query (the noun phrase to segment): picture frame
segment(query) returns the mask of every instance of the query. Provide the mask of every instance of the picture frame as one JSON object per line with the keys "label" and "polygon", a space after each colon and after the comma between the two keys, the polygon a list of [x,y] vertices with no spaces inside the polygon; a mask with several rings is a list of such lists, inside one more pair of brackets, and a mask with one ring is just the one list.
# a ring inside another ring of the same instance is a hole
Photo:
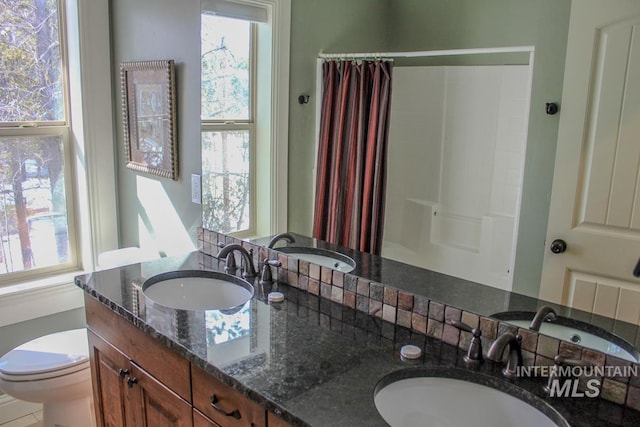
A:
{"label": "picture frame", "polygon": [[178,180],[178,161],[176,121],[175,80],[175,66],[173,60],[122,62],[120,68],[124,139],[124,145],[126,156],[126,167],[138,171],[156,175],[174,180]]}

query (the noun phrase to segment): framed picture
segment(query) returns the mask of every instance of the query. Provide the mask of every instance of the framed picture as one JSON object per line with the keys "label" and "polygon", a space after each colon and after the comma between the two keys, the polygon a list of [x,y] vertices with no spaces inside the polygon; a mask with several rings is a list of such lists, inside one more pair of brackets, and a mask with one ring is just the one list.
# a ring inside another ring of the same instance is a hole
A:
{"label": "framed picture", "polygon": [[175,85],[174,60],[159,60],[154,61],[124,62],[120,66],[125,149],[127,161],[126,166],[131,169],[177,180],[178,176]]}

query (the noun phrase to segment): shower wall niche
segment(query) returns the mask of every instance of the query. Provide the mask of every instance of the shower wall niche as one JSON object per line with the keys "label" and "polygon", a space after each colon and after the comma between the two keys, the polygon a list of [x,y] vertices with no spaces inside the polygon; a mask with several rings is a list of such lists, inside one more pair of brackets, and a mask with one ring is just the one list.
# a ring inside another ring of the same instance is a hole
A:
{"label": "shower wall niche", "polygon": [[502,65],[498,66],[411,66],[394,68],[389,145],[388,177],[383,248],[383,256],[506,290],[511,290],[527,133],[531,81],[529,65]]}

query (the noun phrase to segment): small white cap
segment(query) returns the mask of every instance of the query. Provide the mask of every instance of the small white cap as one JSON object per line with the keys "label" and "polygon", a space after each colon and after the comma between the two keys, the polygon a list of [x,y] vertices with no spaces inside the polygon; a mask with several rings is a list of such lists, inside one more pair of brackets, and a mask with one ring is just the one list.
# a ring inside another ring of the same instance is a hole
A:
{"label": "small white cap", "polygon": [[414,345],[404,345],[400,350],[400,354],[402,358],[407,359],[416,359],[420,358],[422,354],[422,350],[418,347]]}
{"label": "small white cap", "polygon": [[275,292],[270,292],[268,295],[268,301],[270,302],[274,302],[276,303],[284,301],[284,294],[280,292],[277,292],[273,291]]}

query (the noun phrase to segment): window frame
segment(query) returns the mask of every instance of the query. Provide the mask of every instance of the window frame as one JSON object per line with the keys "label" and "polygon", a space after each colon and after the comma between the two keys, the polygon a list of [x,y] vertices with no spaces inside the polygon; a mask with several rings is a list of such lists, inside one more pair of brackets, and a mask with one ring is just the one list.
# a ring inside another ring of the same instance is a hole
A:
{"label": "window frame", "polygon": [[80,263],[79,255],[80,245],[76,213],[78,204],[73,163],[74,159],[72,143],[71,118],[68,39],[67,28],[67,13],[65,0],[56,0],[61,67],[61,77],[63,101],[64,120],[44,121],[0,122],[0,137],[18,137],[61,136],[62,150],[65,198],[69,249],[69,261],[63,263],[42,267],[37,267],[27,270],[22,270],[6,273],[0,273],[0,288],[19,282],[38,279],[55,274],[61,274],[78,270]]}
{"label": "window frame", "polygon": [[256,174],[257,168],[256,164],[257,130],[257,58],[258,54],[257,49],[257,24],[254,22],[250,22],[249,55],[249,119],[234,120],[220,119],[203,119],[201,116],[201,134],[208,132],[237,131],[249,131],[249,190],[250,194],[249,201],[249,228],[227,233],[230,235],[240,238],[254,236],[257,228],[256,185]]}

